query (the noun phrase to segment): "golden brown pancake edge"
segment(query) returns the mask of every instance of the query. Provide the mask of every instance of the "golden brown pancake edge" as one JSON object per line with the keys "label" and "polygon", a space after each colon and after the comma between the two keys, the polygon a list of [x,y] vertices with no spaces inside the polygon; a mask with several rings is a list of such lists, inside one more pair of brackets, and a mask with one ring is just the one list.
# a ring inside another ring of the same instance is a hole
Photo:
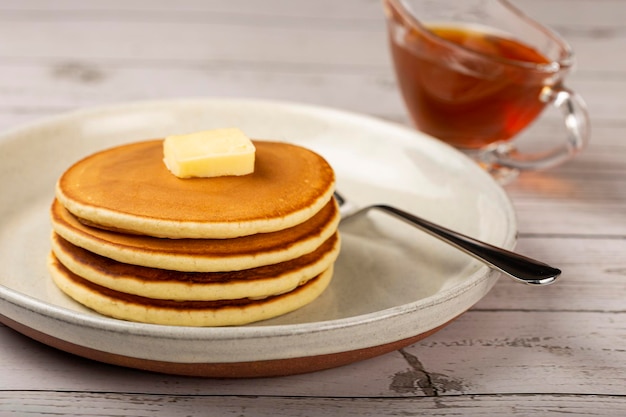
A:
{"label": "golden brown pancake edge", "polygon": [[162,140],[152,140],[123,145],[98,152],[82,159],[66,170],[57,182],[56,191],[57,197],[68,210],[78,217],[106,228],[159,237],[182,238],[230,238],[285,229],[305,221],[316,213],[331,199],[334,189],[334,171],[319,154],[299,146],[282,142],[254,141],[257,151],[255,172],[246,176],[182,179],[176,177],[168,171],[162,160]]}
{"label": "golden brown pancake edge", "polygon": [[300,308],[316,299],[327,287],[331,280],[333,272],[333,266],[291,292],[258,300],[230,300],[199,302],[181,302],[150,299],[121,293],[98,286],[75,275],[67,269],[50,254],[48,261],[48,268],[54,282],[61,291],[79,303],[105,316],[136,322],[166,325],[189,326],[227,326],[242,325],[279,316]]}
{"label": "golden brown pancake edge", "polygon": [[135,235],[127,235],[106,230],[87,226],[81,223],[62,206],[58,200],[53,201],[50,211],[53,230],[71,243],[95,253],[125,263],[149,267],[189,272],[210,272],[243,270],[293,259],[313,251],[331,236],[337,229],[340,219],[339,210],[333,198],[323,209],[310,219],[303,223],[281,231],[254,235],[231,239],[167,239]]}
{"label": "golden brown pancake edge", "polygon": [[53,232],[52,239],[52,253],[61,264],[73,273],[100,286],[121,292],[150,298],[189,301],[195,300],[202,301],[270,296],[287,292],[306,282],[328,268],[337,258],[340,246],[339,234],[335,233],[315,251],[295,259],[277,264],[239,271],[201,273],[173,271],[126,264],[98,255],[72,244]]}

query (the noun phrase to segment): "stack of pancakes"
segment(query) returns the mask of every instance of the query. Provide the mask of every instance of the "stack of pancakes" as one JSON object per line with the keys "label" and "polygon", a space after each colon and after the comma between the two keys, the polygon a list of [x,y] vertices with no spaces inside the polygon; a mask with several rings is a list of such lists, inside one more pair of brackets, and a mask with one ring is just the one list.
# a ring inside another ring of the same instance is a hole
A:
{"label": "stack of pancakes", "polygon": [[54,281],[61,290],[80,303],[105,315],[132,321],[161,324],[199,326],[238,325],[271,318],[294,310],[313,301],[329,284],[340,245],[338,232],[339,212],[333,196],[334,171],[321,156],[305,148],[281,142],[255,141],[256,157],[254,173],[243,176],[181,179],[170,173],[163,162],[162,140],[152,140],[120,146],[91,155],[73,165],[59,179],[51,212],[53,231],[49,268]]}

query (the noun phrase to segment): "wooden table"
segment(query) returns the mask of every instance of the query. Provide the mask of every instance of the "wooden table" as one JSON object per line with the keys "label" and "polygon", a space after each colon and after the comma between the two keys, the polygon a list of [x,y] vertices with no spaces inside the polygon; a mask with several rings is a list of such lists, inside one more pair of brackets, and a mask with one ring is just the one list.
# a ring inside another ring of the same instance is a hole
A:
{"label": "wooden table", "polygon": [[[548,172],[526,173],[506,188],[518,213],[521,252],[561,267],[565,273],[558,285],[542,288],[525,287],[503,277],[485,298],[446,329],[412,346],[371,360],[316,373],[280,378],[240,380],[212,380],[153,374],[89,361],[42,345],[0,324],[0,416],[20,416],[36,414],[130,416],[244,415],[249,416],[409,415],[626,416],[626,73],[626,0],[528,0],[518,2],[525,10],[564,35],[576,50],[578,65],[568,84],[584,96],[591,112],[593,134],[591,146],[575,160]],[[76,109],[126,101],[178,97],[251,97],[295,101],[339,108],[409,124],[392,73],[380,3],[376,0],[314,1],[262,0],[176,0],[123,0],[89,1],[0,0],[0,130],[8,129],[43,117]],[[548,113],[528,134],[541,140],[560,133],[560,119]]]}

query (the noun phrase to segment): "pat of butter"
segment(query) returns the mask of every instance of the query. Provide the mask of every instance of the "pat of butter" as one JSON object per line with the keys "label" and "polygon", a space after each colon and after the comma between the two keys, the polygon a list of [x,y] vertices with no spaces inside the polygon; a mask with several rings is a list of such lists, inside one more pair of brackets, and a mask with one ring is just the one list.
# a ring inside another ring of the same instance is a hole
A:
{"label": "pat of butter", "polygon": [[235,176],[251,174],[254,170],[255,156],[255,147],[249,138],[240,130],[236,128],[224,128],[193,133],[166,137],[163,147],[164,153],[164,163],[173,174],[181,178],[202,177]]}

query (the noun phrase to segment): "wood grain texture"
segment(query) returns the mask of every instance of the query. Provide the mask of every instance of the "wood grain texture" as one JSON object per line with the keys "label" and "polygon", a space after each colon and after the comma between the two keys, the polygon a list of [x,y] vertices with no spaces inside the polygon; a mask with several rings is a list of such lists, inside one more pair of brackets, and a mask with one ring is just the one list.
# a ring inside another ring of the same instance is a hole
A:
{"label": "wood grain texture", "polygon": [[[626,399],[602,396],[543,395],[534,396],[531,403],[525,395],[493,396],[442,397],[413,399],[395,399],[385,400],[383,405],[377,398],[369,398],[356,401],[348,398],[272,397],[251,398],[247,397],[154,395],[140,394],[43,392],[43,393],[16,392],[0,393],[0,415],[38,415],[52,413],[68,416],[103,415],[109,416],[174,417],[184,417],[210,411],[213,415],[228,416],[242,416],[277,417],[298,415],[314,417],[343,416],[381,417],[394,416],[451,416],[466,415],[490,417],[496,415],[542,416],[565,415],[584,417],[621,417],[626,411]],[[72,401],[73,407],[67,406]]]}
{"label": "wood grain texture", "polygon": [[[626,59],[620,51],[626,50],[626,3],[622,0],[523,0],[515,4],[564,35],[576,51],[577,65],[566,84],[585,97],[592,119],[592,143],[578,158],[547,172],[526,173],[505,188],[515,206],[519,224],[518,251],[563,268],[563,278],[548,288],[523,287],[503,277],[483,300],[441,332],[401,350],[358,363],[310,374],[280,378],[221,380],[161,375],[98,363],[49,348],[0,325],[0,416],[46,415],[161,416],[214,415],[269,416],[424,416],[551,416],[626,416],[626,173]],[[16,128],[23,123],[77,109],[127,101],[185,97],[250,97],[311,103],[363,113],[409,125],[391,66],[381,6],[378,0],[315,1],[291,0],[110,0],[106,1],[56,0],[0,0],[0,131]],[[522,136],[522,147],[539,148],[563,133],[559,114],[549,111]]]}

